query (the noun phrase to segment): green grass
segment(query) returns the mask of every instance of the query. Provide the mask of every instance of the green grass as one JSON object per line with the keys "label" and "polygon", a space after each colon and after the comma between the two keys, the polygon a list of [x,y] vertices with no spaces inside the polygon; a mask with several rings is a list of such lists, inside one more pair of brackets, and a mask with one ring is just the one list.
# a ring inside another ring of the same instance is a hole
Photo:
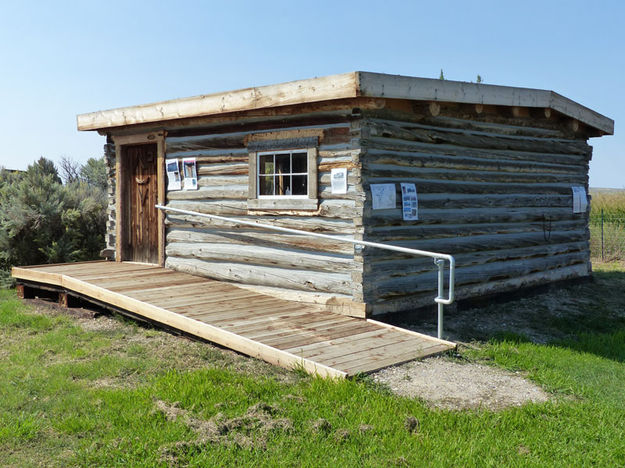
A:
{"label": "green grass", "polygon": [[[91,320],[102,327],[83,326],[88,322],[44,307],[37,311],[20,303],[11,291],[0,294],[0,465],[13,466],[476,466],[623,466],[625,462],[625,320],[620,295],[625,288],[625,271],[613,266],[598,273],[596,283],[577,290],[589,306],[585,319],[576,314],[576,325],[564,318],[548,326],[567,328],[568,338],[537,346],[512,331],[496,333],[492,339],[461,350],[463,359],[522,372],[553,394],[552,401],[494,412],[486,410],[456,411],[432,409],[420,400],[397,397],[365,378],[345,381],[323,380],[283,370],[212,347],[119,320]],[[415,431],[405,428],[408,418],[419,420]],[[612,290],[612,299],[599,296]]]}

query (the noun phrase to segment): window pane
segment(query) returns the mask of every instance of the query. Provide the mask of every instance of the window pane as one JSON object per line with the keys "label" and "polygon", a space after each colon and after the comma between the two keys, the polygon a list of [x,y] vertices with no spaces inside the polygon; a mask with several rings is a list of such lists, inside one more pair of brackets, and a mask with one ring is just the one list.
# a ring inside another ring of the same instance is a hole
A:
{"label": "window pane", "polygon": [[276,174],[291,174],[290,154],[279,154],[275,156],[276,162]]}
{"label": "window pane", "polygon": [[287,174],[278,174],[275,176],[276,184],[276,195],[292,195],[291,184],[291,176]]}
{"label": "window pane", "polygon": [[292,173],[307,173],[307,153],[298,152],[292,154]]}
{"label": "window pane", "polygon": [[271,174],[274,172],[273,155],[260,155],[259,158],[259,174]]}
{"label": "window pane", "polygon": [[273,179],[273,175],[267,176],[259,175],[259,195],[274,195]]}
{"label": "window pane", "polygon": [[292,180],[293,186],[292,195],[307,195],[307,175],[293,175]]}

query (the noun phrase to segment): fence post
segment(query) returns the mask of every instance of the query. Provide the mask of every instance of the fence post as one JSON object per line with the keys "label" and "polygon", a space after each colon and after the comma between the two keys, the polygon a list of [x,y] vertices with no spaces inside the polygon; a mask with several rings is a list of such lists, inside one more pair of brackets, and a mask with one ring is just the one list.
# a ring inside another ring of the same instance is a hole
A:
{"label": "fence post", "polygon": [[604,261],[604,214],[603,207],[601,210],[601,259],[603,263]]}

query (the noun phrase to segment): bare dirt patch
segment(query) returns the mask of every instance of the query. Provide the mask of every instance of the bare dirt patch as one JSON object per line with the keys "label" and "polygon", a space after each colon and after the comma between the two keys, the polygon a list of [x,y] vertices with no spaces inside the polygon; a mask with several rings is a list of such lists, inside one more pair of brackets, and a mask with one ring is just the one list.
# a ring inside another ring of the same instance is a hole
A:
{"label": "bare dirt patch", "polygon": [[551,397],[539,387],[520,375],[478,364],[453,362],[442,357],[435,357],[384,369],[372,375],[373,380],[387,387],[396,394],[412,398],[421,398],[434,407],[456,410],[471,409],[481,409],[498,410],[513,406],[520,406],[529,402],[545,402]]}
{"label": "bare dirt patch", "polygon": [[236,446],[251,449],[251,448],[265,450],[267,435],[273,431],[290,431],[294,428],[290,419],[279,417],[279,409],[264,403],[259,403],[249,407],[245,414],[239,417],[227,418],[220,413],[207,420],[201,419],[194,415],[190,411],[180,408],[178,402],[170,403],[160,400],[155,400],[155,410],[162,412],[169,421],[179,421],[183,423],[197,435],[197,440],[178,442],[161,447],[161,459],[169,463],[176,463],[181,456],[190,451],[201,450],[203,446],[211,444],[220,444],[228,446]]}

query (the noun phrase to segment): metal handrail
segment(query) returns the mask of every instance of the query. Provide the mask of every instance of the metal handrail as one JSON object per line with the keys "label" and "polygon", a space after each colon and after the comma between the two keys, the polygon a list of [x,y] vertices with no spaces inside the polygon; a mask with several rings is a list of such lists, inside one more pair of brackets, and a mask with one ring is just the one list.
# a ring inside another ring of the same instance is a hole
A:
{"label": "metal handrail", "polygon": [[[243,220],[216,215],[208,214],[168,207],[157,204],[155,208],[165,211],[219,220],[232,223],[257,227],[283,232],[320,238],[329,239],[335,241],[377,248],[420,256],[424,256],[434,258],[434,262],[438,268],[438,296],[433,300],[437,303],[438,309],[438,318],[437,335],[439,339],[442,339],[443,329],[443,306],[448,305],[454,302],[455,268],[455,260],[453,256],[446,254],[402,247],[380,243],[361,240],[349,239],[333,235],[323,234],[289,228],[280,227],[262,223]],[[445,261],[449,262],[449,276],[448,295],[446,299],[444,296],[444,291]]]}

